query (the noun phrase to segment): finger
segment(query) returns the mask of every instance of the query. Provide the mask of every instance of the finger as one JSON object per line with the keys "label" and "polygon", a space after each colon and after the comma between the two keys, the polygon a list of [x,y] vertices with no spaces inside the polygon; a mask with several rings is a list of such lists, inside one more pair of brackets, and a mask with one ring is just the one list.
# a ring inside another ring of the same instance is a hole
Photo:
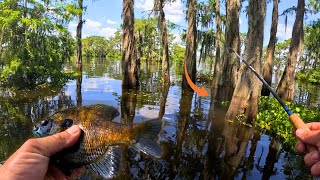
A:
{"label": "finger", "polygon": [[78,138],[79,138],[81,133],[81,129],[76,125],[74,125],[65,131],[49,136],[42,138],[33,139],[29,140],[24,144],[22,149],[26,149],[30,152],[41,154],[45,156],[49,157],[66,148],[70,147],[77,142]]}
{"label": "finger", "polygon": [[316,131],[314,130],[320,130],[320,122],[311,122],[313,123],[308,123],[306,124],[310,130]]}
{"label": "finger", "polygon": [[320,161],[316,163],[311,167],[311,174],[316,177],[320,176]]}
{"label": "finger", "polygon": [[295,148],[297,152],[302,153],[306,151],[306,145],[299,140],[298,141],[296,144]]}
{"label": "finger", "polygon": [[312,152],[311,152],[305,155],[304,160],[305,164],[309,167],[311,167],[315,164],[320,161],[320,153],[318,151],[314,151]]}
{"label": "finger", "polygon": [[303,129],[297,129],[295,135],[296,133],[297,138],[304,143],[317,146],[318,147],[319,147],[320,139],[320,130],[314,131]]}

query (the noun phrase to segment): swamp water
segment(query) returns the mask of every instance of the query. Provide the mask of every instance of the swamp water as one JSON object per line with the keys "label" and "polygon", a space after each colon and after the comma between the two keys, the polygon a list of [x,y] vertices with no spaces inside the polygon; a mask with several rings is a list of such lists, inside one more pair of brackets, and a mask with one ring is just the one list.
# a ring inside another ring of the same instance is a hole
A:
{"label": "swamp water", "polygon": [[[5,160],[29,138],[33,137],[32,128],[35,123],[61,109],[76,106],[96,104],[107,104],[116,107],[121,114],[115,121],[125,123],[135,123],[158,117],[163,117],[163,125],[158,139],[164,151],[164,159],[154,159],[127,146],[122,146],[122,158],[121,169],[117,178],[122,179],[307,179],[311,177],[305,166],[301,157],[284,150],[280,142],[257,129],[244,126],[236,121],[232,122],[222,120],[226,109],[218,105],[214,109],[210,107],[210,97],[199,97],[195,94],[189,94],[180,90],[181,66],[175,63],[171,69],[171,79],[172,83],[170,87],[164,87],[160,85],[158,75],[158,67],[142,64],[141,71],[142,85],[138,91],[126,91],[121,89],[121,61],[93,60],[85,63],[83,77],[68,82],[62,88],[44,88],[33,91],[25,91],[18,94],[10,92],[3,92],[0,101],[0,161]],[[313,99],[308,98],[311,93],[301,88],[296,98],[304,103],[319,103],[319,88],[314,98],[314,90],[312,95]],[[88,171],[81,179],[93,179],[98,178]]]}

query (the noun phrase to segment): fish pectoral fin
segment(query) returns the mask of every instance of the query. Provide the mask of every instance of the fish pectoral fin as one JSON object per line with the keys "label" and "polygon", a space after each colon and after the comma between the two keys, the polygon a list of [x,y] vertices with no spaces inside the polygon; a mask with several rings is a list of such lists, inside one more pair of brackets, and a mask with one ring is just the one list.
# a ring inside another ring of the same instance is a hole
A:
{"label": "fish pectoral fin", "polygon": [[87,167],[85,168],[93,170],[95,173],[104,178],[109,179],[114,177],[118,175],[120,169],[121,161],[121,148],[118,146],[111,146],[113,147],[109,147],[109,149],[105,155],[100,159],[96,162],[95,162],[85,166]]}
{"label": "fish pectoral fin", "polygon": [[162,126],[162,121],[158,119],[155,119],[147,121],[137,124],[134,126],[136,134],[136,141],[132,146],[143,152],[156,158],[161,158],[162,154],[162,150],[159,144],[156,140],[157,139]]}

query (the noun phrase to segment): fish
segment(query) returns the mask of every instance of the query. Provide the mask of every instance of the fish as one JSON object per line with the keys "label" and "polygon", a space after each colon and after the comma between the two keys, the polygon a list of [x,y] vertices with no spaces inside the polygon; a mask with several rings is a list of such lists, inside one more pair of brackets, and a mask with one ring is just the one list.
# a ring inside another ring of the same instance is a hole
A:
{"label": "fish", "polygon": [[153,119],[135,124],[123,124],[111,121],[120,114],[118,110],[112,106],[101,104],[89,105],[91,106],[74,107],[56,112],[56,113],[44,119],[33,127],[33,134],[37,137],[43,137],[55,134],[61,132],[74,125],[78,125],[82,130],[79,140],[75,145],[57,154],[55,158],[65,168],[70,167],[75,168],[83,165],[89,169],[91,169],[96,173],[106,178],[111,178],[116,176],[120,168],[121,158],[121,150],[120,145],[124,144],[131,146],[140,151],[154,158],[161,158],[162,154],[162,149],[157,141],[162,125],[162,121],[158,119]]}

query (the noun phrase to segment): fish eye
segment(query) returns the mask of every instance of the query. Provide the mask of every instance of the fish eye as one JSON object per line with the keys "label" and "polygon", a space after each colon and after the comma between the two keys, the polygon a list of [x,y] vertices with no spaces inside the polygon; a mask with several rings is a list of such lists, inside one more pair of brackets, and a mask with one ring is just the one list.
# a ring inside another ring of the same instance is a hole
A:
{"label": "fish eye", "polygon": [[44,119],[46,120],[42,120],[40,123],[41,126],[46,126],[48,124],[48,120]]}
{"label": "fish eye", "polygon": [[73,123],[73,120],[71,119],[64,119],[62,123],[62,126],[67,127],[71,127]]}

